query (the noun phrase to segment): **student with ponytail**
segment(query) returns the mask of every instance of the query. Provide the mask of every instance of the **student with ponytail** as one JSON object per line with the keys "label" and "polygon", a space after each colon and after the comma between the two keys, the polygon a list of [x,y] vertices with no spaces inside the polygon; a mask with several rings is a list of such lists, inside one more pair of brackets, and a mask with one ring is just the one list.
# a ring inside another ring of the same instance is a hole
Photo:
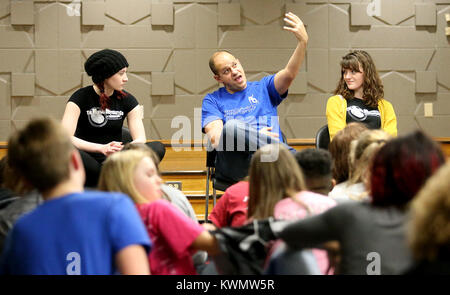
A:
{"label": "student with ponytail", "polygon": [[[122,137],[122,130],[123,122],[126,117],[133,142],[147,142],[139,104],[134,96],[124,90],[124,85],[128,81],[127,72],[129,64],[125,58],[120,52],[109,49],[104,49],[93,54],[88,58],[84,65],[86,73],[91,76],[94,84],[78,90],[69,98],[62,121],[63,126],[67,129],[72,137],[72,141],[76,148],[80,151],[86,171],[87,176],[85,186],[90,187],[96,187],[102,164],[107,157],[123,148]],[[161,160],[164,156],[166,150],[161,142],[150,142],[146,144],[154,150]]]}

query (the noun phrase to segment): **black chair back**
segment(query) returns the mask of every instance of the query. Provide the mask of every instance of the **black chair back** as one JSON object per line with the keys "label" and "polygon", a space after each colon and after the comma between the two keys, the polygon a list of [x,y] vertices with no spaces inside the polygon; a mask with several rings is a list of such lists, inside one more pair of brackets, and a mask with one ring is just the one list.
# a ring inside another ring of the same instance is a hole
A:
{"label": "black chair back", "polygon": [[122,126],[122,141],[124,145],[127,143],[132,142],[133,140],[130,132],[128,128],[124,126],[123,128]]}
{"label": "black chair back", "polygon": [[315,140],[316,148],[320,148],[328,150],[328,147],[330,143],[330,136],[329,132],[328,125],[325,125],[318,130]]}

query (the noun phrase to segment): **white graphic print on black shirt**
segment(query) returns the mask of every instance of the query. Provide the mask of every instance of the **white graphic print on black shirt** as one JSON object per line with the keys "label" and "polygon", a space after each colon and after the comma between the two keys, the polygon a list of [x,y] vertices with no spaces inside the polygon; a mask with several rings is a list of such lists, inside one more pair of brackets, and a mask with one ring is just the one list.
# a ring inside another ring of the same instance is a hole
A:
{"label": "white graphic print on black shirt", "polygon": [[381,118],[380,113],[377,107],[372,107],[365,105],[363,100],[355,98],[353,99],[347,99],[347,106],[346,123],[357,122],[365,124],[369,129],[377,129],[381,128]]}
{"label": "white graphic print on black shirt", "polygon": [[88,119],[90,124],[94,127],[103,127],[108,121],[109,120],[122,120],[124,114],[123,111],[118,111],[106,109],[107,110],[100,110],[102,109],[98,107],[94,107],[87,111],[87,113]]}

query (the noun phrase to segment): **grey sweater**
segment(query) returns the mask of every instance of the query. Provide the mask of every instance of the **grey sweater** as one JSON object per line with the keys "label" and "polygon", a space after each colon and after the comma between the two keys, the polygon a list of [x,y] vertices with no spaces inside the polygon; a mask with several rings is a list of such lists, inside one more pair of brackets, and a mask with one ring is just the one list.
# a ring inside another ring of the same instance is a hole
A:
{"label": "grey sweater", "polygon": [[405,211],[394,207],[381,208],[372,206],[369,202],[349,202],[330,209],[324,213],[291,223],[277,235],[293,248],[307,248],[317,246],[325,242],[335,240],[340,243],[341,255],[340,274],[367,274],[378,269],[381,274],[398,274],[403,272],[412,265],[412,257],[406,241],[406,223],[407,215]]}

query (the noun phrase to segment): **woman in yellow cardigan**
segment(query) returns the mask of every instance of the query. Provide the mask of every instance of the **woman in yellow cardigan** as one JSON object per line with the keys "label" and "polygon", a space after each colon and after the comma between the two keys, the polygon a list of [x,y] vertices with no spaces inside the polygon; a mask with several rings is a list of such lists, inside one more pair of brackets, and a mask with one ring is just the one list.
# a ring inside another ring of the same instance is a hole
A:
{"label": "woman in yellow cardigan", "polygon": [[343,57],[340,63],[341,67],[341,77],[333,96],[328,99],[326,113],[330,137],[331,140],[337,132],[342,129],[350,122],[359,122],[364,124],[370,129],[382,129],[393,136],[397,136],[397,122],[395,113],[392,104],[383,98],[384,95],[383,86],[376,69],[374,62],[368,53],[364,51],[358,50],[349,53]]}

